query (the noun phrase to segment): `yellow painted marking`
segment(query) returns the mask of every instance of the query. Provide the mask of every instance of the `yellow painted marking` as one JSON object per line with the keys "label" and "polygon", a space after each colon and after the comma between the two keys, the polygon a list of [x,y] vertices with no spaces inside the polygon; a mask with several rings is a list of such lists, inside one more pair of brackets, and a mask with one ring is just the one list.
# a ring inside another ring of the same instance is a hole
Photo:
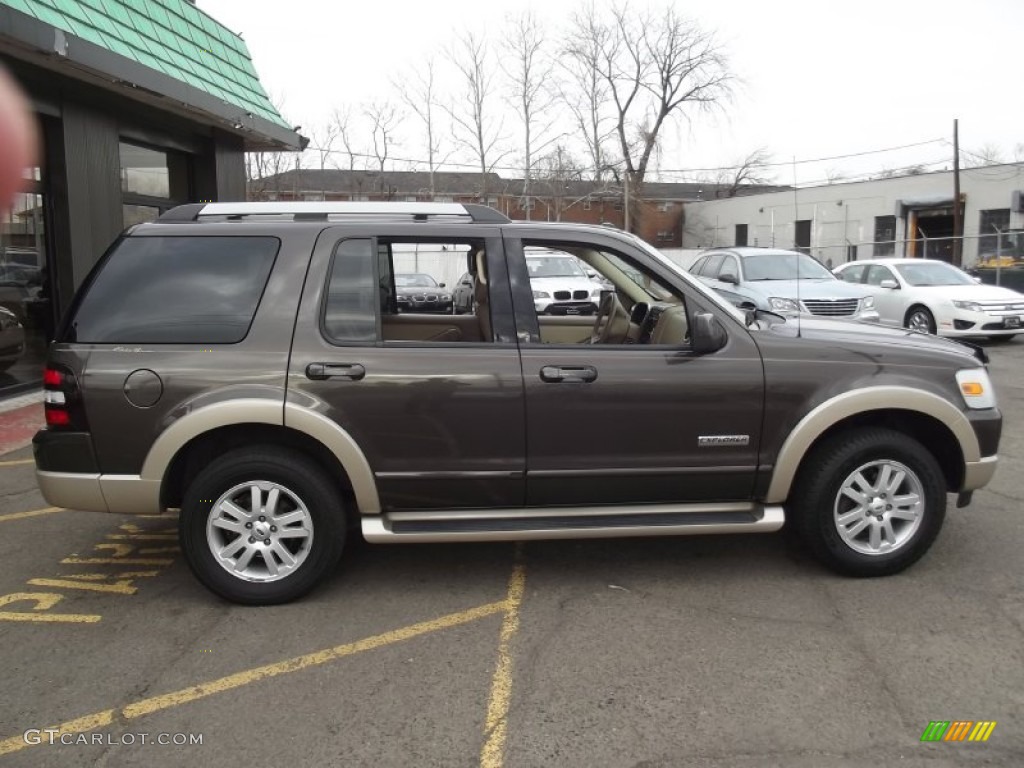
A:
{"label": "yellow painted marking", "polygon": [[154,533],[150,534],[136,533],[131,534],[108,534],[105,538],[113,540],[160,540],[158,541],[175,540],[178,538],[177,534],[170,534]]}
{"label": "yellow painted marking", "polygon": [[525,570],[523,564],[517,564],[509,580],[503,621],[501,628],[497,662],[493,676],[485,726],[485,740],[480,757],[480,768],[502,768],[512,688],[512,663],[511,644],[519,625],[519,608],[523,597],[525,582]]}
{"label": "yellow painted marking", "polygon": [[[141,700],[119,710],[113,709],[105,710],[49,727],[61,733],[83,733],[112,724],[117,717],[132,719],[184,704],[255,682],[319,665],[365,651],[373,650],[437,631],[469,623],[508,610],[508,599],[404,627],[361,640],[241,672],[174,692]],[[25,743],[22,733],[0,741],[0,756],[37,745]]]}
{"label": "yellow painted marking", "polygon": [[164,546],[166,547],[143,548],[139,550],[139,554],[144,555],[154,555],[176,553],[180,553],[180,546]]}
{"label": "yellow painted marking", "polygon": [[80,581],[61,579],[36,578],[28,580],[27,585],[71,589],[131,595],[137,593],[137,588],[132,586],[130,580],[123,580],[112,583],[100,583],[88,581]]}
{"label": "yellow painted marking", "polygon": [[18,466],[30,464],[34,464],[34,459],[24,459],[20,460],[16,460],[0,461],[0,467]]}
{"label": "yellow painted marking", "polygon": [[14,520],[27,518],[63,511],[63,508],[57,507],[48,507],[46,508],[22,512],[0,515],[0,522],[4,522]]}
{"label": "yellow painted marking", "polygon": [[122,558],[132,553],[135,549],[134,545],[119,543],[102,543],[94,546],[94,549],[99,550],[108,550],[112,552],[112,557],[117,558]]}
{"label": "yellow painted marking", "polygon": [[104,564],[123,565],[128,564],[132,565],[161,566],[170,565],[174,563],[173,559],[159,558],[89,558],[69,557],[61,560],[61,564],[86,564],[95,565]]}
{"label": "yellow painted marking", "polygon": [[[100,581],[113,577],[109,574],[70,574],[64,578],[87,581]],[[114,575],[113,578],[130,578],[153,577],[159,574],[159,571],[153,570],[149,571],[130,571]]]}
{"label": "yellow painted marking", "polygon": [[[0,611],[0,620],[10,621],[52,623],[94,623],[100,621],[101,616],[85,614],[61,614],[31,613],[12,611]],[[47,611],[59,602],[64,599],[63,595],[52,593],[12,593],[7,595],[0,596],[0,607],[22,601],[35,603],[33,611]]]}
{"label": "yellow painted marking", "polygon": [[[104,711],[49,727],[47,730],[56,731],[60,734],[67,733],[81,733],[95,730],[113,724],[116,712],[113,708]],[[35,745],[26,743],[23,734],[0,741],[0,755],[11,753]],[[48,737],[40,740],[44,743],[48,743]]]}

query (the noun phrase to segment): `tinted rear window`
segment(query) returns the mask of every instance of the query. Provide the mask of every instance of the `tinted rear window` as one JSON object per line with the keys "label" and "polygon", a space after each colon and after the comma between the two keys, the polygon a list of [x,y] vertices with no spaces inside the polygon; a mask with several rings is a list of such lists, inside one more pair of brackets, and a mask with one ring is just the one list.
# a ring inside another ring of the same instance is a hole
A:
{"label": "tinted rear window", "polygon": [[242,340],[247,334],[277,254],[280,241],[269,237],[130,237],[123,240],[92,279],[65,334],[65,341],[88,343],[234,343]]}

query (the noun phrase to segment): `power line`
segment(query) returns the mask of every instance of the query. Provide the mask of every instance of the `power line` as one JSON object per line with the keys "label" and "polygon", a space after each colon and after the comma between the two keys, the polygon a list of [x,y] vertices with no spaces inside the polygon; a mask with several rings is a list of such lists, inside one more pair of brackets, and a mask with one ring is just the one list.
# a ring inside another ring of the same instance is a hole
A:
{"label": "power line", "polygon": [[[940,138],[896,146],[824,157],[800,159],[793,161],[766,163],[758,163],[757,166],[763,168],[817,163],[835,160],[849,159],[919,147],[947,141]],[[701,167],[678,169],[657,169],[656,174],[671,174],[704,173],[742,169],[744,165],[729,165],[714,167]],[[305,150],[330,155],[342,155],[357,158],[380,160],[377,156],[367,153],[310,146]],[[438,162],[436,170],[443,167],[465,168],[479,171],[479,165],[475,163],[445,161]],[[429,161],[411,158],[389,157],[392,162],[405,163],[422,166],[429,165]],[[490,167],[489,172],[499,171],[524,172],[524,168],[512,166],[496,165]],[[624,161],[618,161],[609,165],[621,166]]]}

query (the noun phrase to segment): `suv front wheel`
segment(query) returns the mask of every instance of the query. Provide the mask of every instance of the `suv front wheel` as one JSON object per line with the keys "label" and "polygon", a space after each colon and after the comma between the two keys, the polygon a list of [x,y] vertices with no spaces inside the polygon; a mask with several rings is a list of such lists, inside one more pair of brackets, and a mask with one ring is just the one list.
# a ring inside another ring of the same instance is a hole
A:
{"label": "suv front wheel", "polygon": [[836,571],[855,576],[882,576],[899,572],[917,561],[930,548],[944,521],[946,502],[946,485],[938,462],[921,443],[900,432],[886,429],[863,429],[836,435],[817,448],[801,472],[792,497],[793,519],[799,535],[819,560]]}
{"label": "suv front wheel", "polygon": [[296,599],[310,590],[339,561],[345,529],[341,496],[327,474],[313,460],[274,447],[260,446],[232,451],[211,462],[190,484],[184,496],[179,524],[179,538],[187,563],[200,581],[213,592],[233,602],[253,605],[276,604]]}

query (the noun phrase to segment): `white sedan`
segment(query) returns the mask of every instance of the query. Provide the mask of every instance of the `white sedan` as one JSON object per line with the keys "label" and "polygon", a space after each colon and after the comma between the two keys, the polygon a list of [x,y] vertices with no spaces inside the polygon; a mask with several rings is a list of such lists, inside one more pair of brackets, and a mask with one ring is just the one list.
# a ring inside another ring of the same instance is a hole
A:
{"label": "white sedan", "polygon": [[843,280],[867,288],[875,298],[874,304],[882,323],[949,337],[967,337],[986,336],[994,340],[1008,340],[1024,330],[1024,294],[1002,287],[981,284],[965,272],[943,261],[923,259],[902,259],[888,258],[850,262],[835,269],[834,273]]}

